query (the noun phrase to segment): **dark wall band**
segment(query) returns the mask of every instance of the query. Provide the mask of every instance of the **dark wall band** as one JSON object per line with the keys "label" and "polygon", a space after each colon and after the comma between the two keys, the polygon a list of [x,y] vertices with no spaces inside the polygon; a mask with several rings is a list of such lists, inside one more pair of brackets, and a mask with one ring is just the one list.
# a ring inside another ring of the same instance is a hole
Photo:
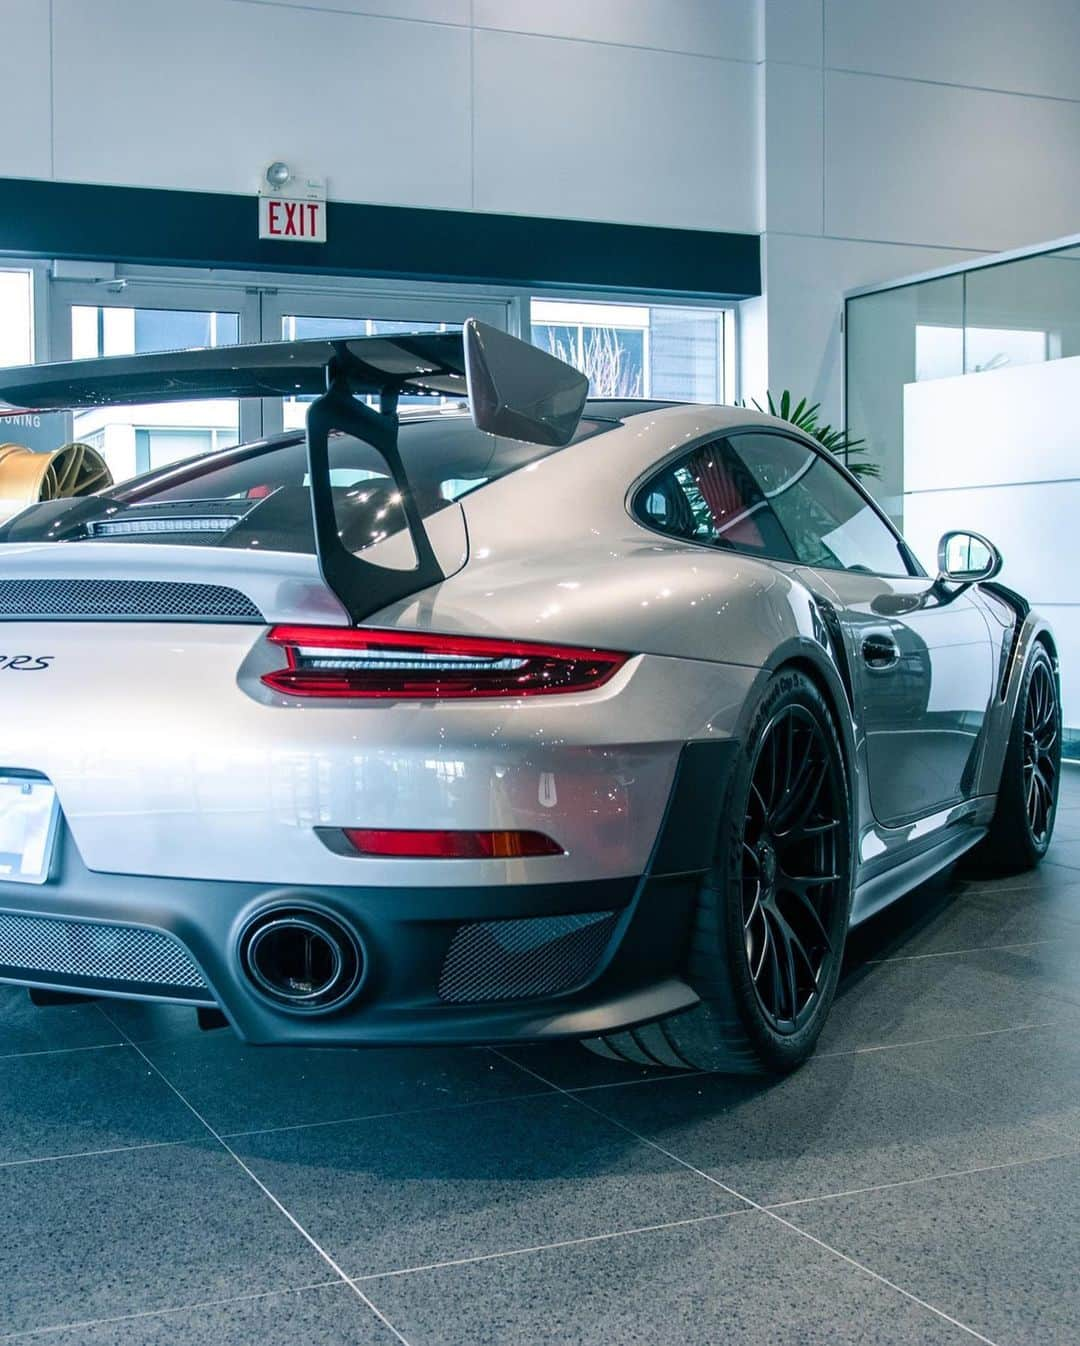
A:
{"label": "dark wall band", "polygon": [[50,182],[25,179],[0,179],[0,255],[323,274],[521,286],[603,289],[703,298],[741,299],[761,294],[759,236],[755,235],[600,223],[571,220],[329,202],[326,244],[258,241],[257,197]]}

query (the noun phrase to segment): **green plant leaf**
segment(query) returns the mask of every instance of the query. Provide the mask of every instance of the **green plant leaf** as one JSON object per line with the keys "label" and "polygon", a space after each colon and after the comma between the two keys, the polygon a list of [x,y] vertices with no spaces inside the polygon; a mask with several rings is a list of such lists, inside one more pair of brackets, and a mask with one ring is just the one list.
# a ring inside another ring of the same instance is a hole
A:
{"label": "green plant leaf", "polygon": [[[793,407],[793,395],[786,389],[779,394],[779,404],[770,390],[766,393],[768,409],[771,414],[787,421],[811,436],[827,451],[844,462],[853,475],[862,478],[876,478],[881,476],[880,466],[872,461],[851,461],[855,455],[866,455],[870,450],[864,438],[851,438],[845,429],[819,423],[820,401],[808,406],[805,396]],[[758,410],[763,410],[755,400],[754,405]]]}

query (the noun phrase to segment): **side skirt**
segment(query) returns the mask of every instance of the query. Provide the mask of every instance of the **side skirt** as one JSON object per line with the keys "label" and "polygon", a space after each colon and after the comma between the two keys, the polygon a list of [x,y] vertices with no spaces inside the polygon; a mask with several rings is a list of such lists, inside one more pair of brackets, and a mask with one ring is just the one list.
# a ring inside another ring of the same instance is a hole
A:
{"label": "side skirt", "polygon": [[986,835],[987,827],[969,825],[957,829],[933,846],[900,862],[892,868],[868,878],[857,886],[854,897],[850,926],[856,926],[917,887],[954,862],[971,849]]}

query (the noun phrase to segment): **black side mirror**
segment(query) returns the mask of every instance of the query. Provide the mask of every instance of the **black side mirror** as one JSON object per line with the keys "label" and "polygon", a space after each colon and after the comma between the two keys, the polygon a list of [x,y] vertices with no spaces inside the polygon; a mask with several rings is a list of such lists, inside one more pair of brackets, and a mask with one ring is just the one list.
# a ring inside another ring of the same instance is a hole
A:
{"label": "black side mirror", "polygon": [[938,580],[966,585],[992,579],[1000,573],[1004,561],[996,546],[982,535],[964,530],[946,532],[940,540],[938,548]]}

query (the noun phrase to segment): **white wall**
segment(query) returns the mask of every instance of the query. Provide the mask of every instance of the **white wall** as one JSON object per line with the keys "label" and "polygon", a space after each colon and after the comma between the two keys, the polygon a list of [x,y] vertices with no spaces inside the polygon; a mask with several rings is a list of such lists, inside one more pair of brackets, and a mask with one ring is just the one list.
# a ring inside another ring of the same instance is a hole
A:
{"label": "white wall", "polygon": [[765,233],[766,303],[756,306],[741,345],[746,392],[786,386],[823,400],[828,416],[841,416],[841,295],[845,289],[957,261],[976,252],[1045,240],[1080,228],[1080,0],[678,0],[182,0],[0,0],[0,82],[8,112],[0,129],[0,175],[238,192],[254,191],[262,165],[275,156],[326,178],[338,199]]}
{"label": "white wall", "polygon": [[0,175],[233,192],[254,192],[264,165],[275,156],[328,179],[331,195],[341,200],[546,215],[748,232],[759,231],[757,87],[759,44],[754,0],[272,0],[0,0],[0,83],[9,112],[0,131]]}
{"label": "white wall", "polygon": [[844,290],[956,262],[978,253],[1047,240],[1080,230],[1080,4],[1073,0],[866,0],[765,0],[764,75],[766,93],[765,190],[768,378],[771,383],[822,399],[829,417],[841,417],[841,295]]}
{"label": "white wall", "polygon": [[1080,607],[1076,600],[1076,578],[1080,565],[1080,536],[1075,525],[1080,506],[1080,465],[1075,410],[1080,377],[1080,356],[1054,361],[909,384],[904,391],[905,535],[926,567],[934,570],[937,539],[949,528],[970,528],[992,538],[1005,558],[1001,580],[1025,595],[1052,623],[1061,654],[1065,724],[1080,727]]}

